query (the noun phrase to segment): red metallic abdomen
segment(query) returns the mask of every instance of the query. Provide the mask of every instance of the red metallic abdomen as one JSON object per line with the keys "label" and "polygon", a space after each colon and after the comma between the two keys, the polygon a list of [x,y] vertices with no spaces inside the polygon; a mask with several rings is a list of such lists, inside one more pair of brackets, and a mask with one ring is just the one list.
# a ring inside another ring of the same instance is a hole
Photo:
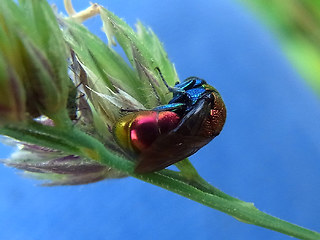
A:
{"label": "red metallic abdomen", "polygon": [[130,130],[130,136],[132,145],[134,149],[138,152],[140,152],[149,147],[160,135],[168,132],[173,129],[178,125],[180,118],[176,113],[168,111],[162,112],[147,112],[144,114],[143,112],[135,118],[132,122]]}
{"label": "red metallic abdomen", "polygon": [[151,146],[152,143],[161,135],[167,133],[172,130],[179,124],[180,118],[176,113],[169,111],[158,112],[156,111],[140,111],[136,113],[129,114],[124,117],[118,122],[114,128],[114,134],[119,145],[125,149],[129,149],[135,153],[139,153]]}

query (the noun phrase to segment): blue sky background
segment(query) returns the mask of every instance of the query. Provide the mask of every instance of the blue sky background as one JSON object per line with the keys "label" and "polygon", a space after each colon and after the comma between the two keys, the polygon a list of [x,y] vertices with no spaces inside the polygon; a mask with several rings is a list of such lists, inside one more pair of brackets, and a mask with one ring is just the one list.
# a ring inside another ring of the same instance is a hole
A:
{"label": "blue sky background", "polygon": [[[219,90],[225,101],[228,111],[227,122],[221,135],[191,158],[201,175],[215,186],[229,194],[246,201],[255,203],[256,207],[268,213],[309,228],[320,231],[319,215],[320,211],[320,113],[319,100],[287,61],[282,52],[277,41],[263,25],[246,8],[231,0],[199,1],[178,0],[174,1],[107,1],[99,0],[101,4],[125,19],[132,27],[138,18],[153,29],[163,43],[171,60],[174,62],[181,80],[194,75],[205,79]],[[61,240],[80,239],[110,240],[127,239],[191,239],[247,239],[292,239],[284,235],[242,223],[229,216],[149,184],[130,178],[100,182],[88,185],[67,187],[39,187],[37,181],[24,178],[18,175],[19,171],[0,165],[0,239],[16,240],[57,239]],[[98,16],[87,23],[90,29],[105,40],[104,34],[100,31],[101,23]],[[12,150],[0,144],[0,158],[6,158]],[[79,10],[88,6],[87,1],[79,1],[75,7]],[[62,0],[50,0],[62,10]]]}

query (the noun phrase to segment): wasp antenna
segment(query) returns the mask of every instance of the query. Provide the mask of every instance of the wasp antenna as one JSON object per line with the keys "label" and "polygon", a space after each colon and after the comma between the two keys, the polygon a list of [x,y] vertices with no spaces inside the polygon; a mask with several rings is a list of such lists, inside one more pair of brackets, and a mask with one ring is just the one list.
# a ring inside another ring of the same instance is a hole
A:
{"label": "wasp antenna", "polygon": [[[163,82],[169,91],[170,92],[183,92],[185,91],[178,88],[174,87],[170,87],[167,83],[162,74],[158,66],[157,68],[156,66],[155,70],[157,70]],[[177,83],[179,83],[178,81]]]}
{"label": "wasp antenna", "polygon": [[169,90],[170,92],[172,89],[167,83],[163,76],[161,71],[159,67],[157,67],[156,66],[155,71],[156,69],[159,74],[162,80],[165,85]]}

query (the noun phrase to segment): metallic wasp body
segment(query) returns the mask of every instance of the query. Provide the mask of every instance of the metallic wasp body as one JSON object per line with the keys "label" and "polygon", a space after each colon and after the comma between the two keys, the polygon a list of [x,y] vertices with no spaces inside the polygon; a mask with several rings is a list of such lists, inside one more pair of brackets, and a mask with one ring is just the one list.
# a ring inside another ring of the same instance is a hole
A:
{"label": "metallic wasp body", "polygon": [[157,171],[165,168],[193,154],[219,134],[223,127],[226,117],[226,109],[223,101],[218,91],[203,80],[195,77],[190,77],[181,83],[177,83],[173,88],[168,87],[169,91],[173,92],[173,97],[167,105],[159,106],[151,110],[143,110],[128,114],[121,118],[114,126],[113,131],[116,140],[123,149],[132,155],[138,160],[135,170],[138,173],[145,173]]}

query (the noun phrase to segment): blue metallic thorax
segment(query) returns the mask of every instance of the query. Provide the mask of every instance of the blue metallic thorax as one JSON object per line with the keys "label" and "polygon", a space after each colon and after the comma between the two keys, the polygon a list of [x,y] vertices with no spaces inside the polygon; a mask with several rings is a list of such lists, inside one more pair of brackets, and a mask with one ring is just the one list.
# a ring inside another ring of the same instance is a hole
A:
{"label": "blue metallic thorax", "polygon": [[173,94],[173,98],[169,101],[170,102],[166,105],[159,106],[153,109],[158,111],[169,110],[177,112],[181,111],[185,114],[191,110],[199,99],[203,96],[206,91],[207,91],[204,86],[204,85],[208,84],[203,80],[196,77],[190,77],[180,83],[177,83],[173,88],[169,89]]}
{"label": "blue metallic thorax", "polygon": [[187,112],[191,110],[191,109],[194,105],[203,95],[206,91],[204,87],[205,81],[201,79],[195,77],[191,77],[180,83],[176,84],[174,88],[173,89],[173,97],[169,102],[169,104],[179,103],[183,103],[186,107],[185,111]]}
{"label": "blue metallic thorax", "polygon": [[174,94],[173,98],[169,101],[169,104],[178,103],[182,103],[186,105],[186,111],[189,111],[192,107],[201,97],[206,90],[202,87],[198,87],[200,88],[192,88],[192,89],[181,92],[174,93]]}
{"label": "blue metallic thorax", "polygon": [[205,80],[197,78],[198,77],[189,77],[182,82],[175,85],[175,88],[183,89],[184,90],[188,90],[194,88],[203,87],[204,84],[207,84]]}

